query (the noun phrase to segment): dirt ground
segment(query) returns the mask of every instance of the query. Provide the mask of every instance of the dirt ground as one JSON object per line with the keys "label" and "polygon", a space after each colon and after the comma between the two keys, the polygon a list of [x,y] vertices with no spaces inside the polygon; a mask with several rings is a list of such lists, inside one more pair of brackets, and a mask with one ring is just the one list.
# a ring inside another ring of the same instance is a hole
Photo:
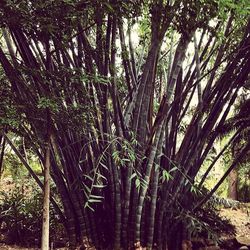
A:
{"label": "dirt ground", "polygon": [[[40,248],[24,248],[17,246],[10,246],[0,243],[0,250],[40,250]],[[57,250],[68,250],[65,248],[57,248]],[[56,249],[55,247],[54,249]]]}
{"label": "dirt ground", "polygon": [[250,206],[249,202],[246,206],[240,209],[235,210],[229,209],[221,209],[221,215],[225,217],[230,220],[232,224],[236,227],[236,237],[237,241],[245,245],[250,245]]}
{"label": "dirt ground", "polygon": [[4,244],[0,244],[0,250],[37,250],[34,248],[21,248],[17,246],[8,246]]}

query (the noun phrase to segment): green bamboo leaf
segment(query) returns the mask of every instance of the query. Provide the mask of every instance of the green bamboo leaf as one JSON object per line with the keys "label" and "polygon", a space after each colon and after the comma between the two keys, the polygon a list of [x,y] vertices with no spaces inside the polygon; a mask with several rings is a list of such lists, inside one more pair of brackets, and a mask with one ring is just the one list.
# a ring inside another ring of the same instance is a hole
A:
{"label": "green bamboo leaf", "polygon": [[90,189],[87,185],[83,183],[84,187],[88,192],[89,193],[90,193]]}
{"label": "green bamboo leaf", "polygon": [[136,157],[134,153],[135,152],[129,151],[128,151],[128,154],[132,162],[133,160],[133,163],[136,159]]}
{"label": "green bamboo leaf", "polygon": [[83,176],[93,182],[94,179],[88,175],[86,175],[84,174]]}
{"label": "green bamboo leaf", "polygon": [[94,184],[93,187],[98,188],[103,188],[107,185],[98,184]]}
{"label": "green bamboo leaf", "polygon": [[103,199],[104,197],[96,195],[91,194],[90,197],[90,198],[99,199]]}
{"label": "green bamboo leaf", "polygon": [[133,173],[130,178],[130,181],[138,175],[135,173]]}
{"label": "green bamboo leaf", "polygon": [[108,3],[106,1],[104,4],[108,9],[111,13],[114,12],[114,8],[112,7],[113,6]]}
{"label": "green bamboo leaf", "polygon": [[176,165],[174,168],[173,166],[173,168],[169,170],[169,173],[173,172],[179,169],[178,168]]}
{"label": "green bamboo leaf", "polygon": [[92,211],[94,212],[94,209],[90,206],[88,202],[86,202],[84,206],[84,208],[88,208]]}
{"label": "green bamboo leaf", "polygon": [[95,199],[88,199],[88,202],[91,203],[101,203],[102,201],[103,200]]}
{"label": "green bamboo leaf", "polygon": [[136,179],[135,184],[137,189],[138,188],[139,188],[141,183],[139,179]]}
{"label": "green bamboo leaf", "polygon": [[122,161],[129,162],[132,160],[126,158],[122,158]]}
{"label": "green bamboo leaf", "polygon": [[169,172],[165,170],[163,170],[162,174],[162,178],[163,182],[168,181],[170,180],[172,176],[171,176]]}
{"label": "green bamboo leaf", "polygon": [[107,178],[104,176],[100,174],[98,174],[98,178],[99,178],[103,179],[107,181]]}
{"label": "green bamboo leaf", "polygon": [[99,164],[104,168],[107,170],[108,170],[108,168],[105,164],[100,161]]}

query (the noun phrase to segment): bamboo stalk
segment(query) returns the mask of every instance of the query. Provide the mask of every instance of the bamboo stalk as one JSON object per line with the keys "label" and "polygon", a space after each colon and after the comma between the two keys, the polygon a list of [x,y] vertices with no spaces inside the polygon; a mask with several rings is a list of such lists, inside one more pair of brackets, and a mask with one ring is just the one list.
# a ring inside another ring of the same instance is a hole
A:
{"label": "bamboo stalk", "polygon": [[[147,249],[153,249],[154,238],[154,234],[157,229],[157,225],[155,222],[156,214],[156,208],[158,193],[158,187],[160,172],[159,165],[160,167],[160,158],[162,151],[163,140],[165,131],[162,129],[159,141],[158,147],[157,149],[156,160],[152,174],[152,180],[151,199],[150,207],[149,220],[148,230],[147,241]],[[165,127],[165,123],[164,122],[163,128]]]}
{"label": "bamboo stalk", "polygon": [[156,133],[156,134],[148,160],[148,162],[146,168],[146,172],[143,179],[144,183],[141,187],[140,190],[136,215],[136,219],[135,240],[135,244],[140,246],[140,228],[141,222],[142,210],[145,198],[149,185],[151,173],[157,151],[158,146],[160,139],[160,137],[164,122],[163,121]]}

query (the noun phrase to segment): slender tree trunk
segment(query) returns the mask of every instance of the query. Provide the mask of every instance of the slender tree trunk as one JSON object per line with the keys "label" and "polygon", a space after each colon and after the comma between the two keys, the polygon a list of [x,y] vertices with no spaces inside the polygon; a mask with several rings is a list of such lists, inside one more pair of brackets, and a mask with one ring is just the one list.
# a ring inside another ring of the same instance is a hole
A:
{"label": "slender tree trunk", "polygon": [[228,198],[235,200],[239,199],[238,198],[237,190],[238,184],[238,173],[237,169],[233,169],[229,174],[228,179]]}
{"label": "slender tree trunk", "polygon": [[1,176],[1,175],[3,171],[3,161],[4,157],[5,147],[6,142],[4,136],[1,135],[0,140],[0,152],[1,150],[0,155],[0,178]]}
{"label": "slender tree trunk", "polygon": [[50,149],[49,144],[46,145],[45,154],[44,174],[44,193],[43,212],[43,216],[42,235],[41,246],[41,250],[49,250],[49,213],[50,193]]}

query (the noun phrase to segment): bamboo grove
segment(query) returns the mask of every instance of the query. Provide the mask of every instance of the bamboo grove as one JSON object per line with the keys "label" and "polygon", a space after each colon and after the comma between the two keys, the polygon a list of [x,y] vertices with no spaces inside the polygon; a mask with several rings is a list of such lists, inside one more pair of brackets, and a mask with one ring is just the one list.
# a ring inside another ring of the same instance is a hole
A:
{"label": "bamboo grove", "polygon": [[[250,64],[250,25],[247,1],[209,1],[178,0],[172,1],[72,0],[35,1],[31,0],[9,1],[4,0],[0,2],[1,40],[0,56],[1,70],[1,142],[11,144],[24,164],[28,165],[8,138],[8,132],[13,132],[22,137],[37,156],[43,161],[48,142],[50,150],[51,175],[61,199],[62,208],[50,197],[65,227],[72,250],[78,245],[100,249],[131,249],[143,247],[159,249],[181,249],[181,243],[190,237],[190,219],[207,201],[249,148],[249,143],[245,145],[218,184],[206,195],[195,198],[194,189],[201,189],[206,178],[221,154],[216,157],[201,180],[196,178],[208,156],[218,135],[217,131],[226,121],[238,95],[249,80]],[[229,143],[237,137],[243,128],[239,125]],[[135,45],[133,39],[137,29],[140,42]],[[32,176],[39,182],[34,172],[27,166]]]}

